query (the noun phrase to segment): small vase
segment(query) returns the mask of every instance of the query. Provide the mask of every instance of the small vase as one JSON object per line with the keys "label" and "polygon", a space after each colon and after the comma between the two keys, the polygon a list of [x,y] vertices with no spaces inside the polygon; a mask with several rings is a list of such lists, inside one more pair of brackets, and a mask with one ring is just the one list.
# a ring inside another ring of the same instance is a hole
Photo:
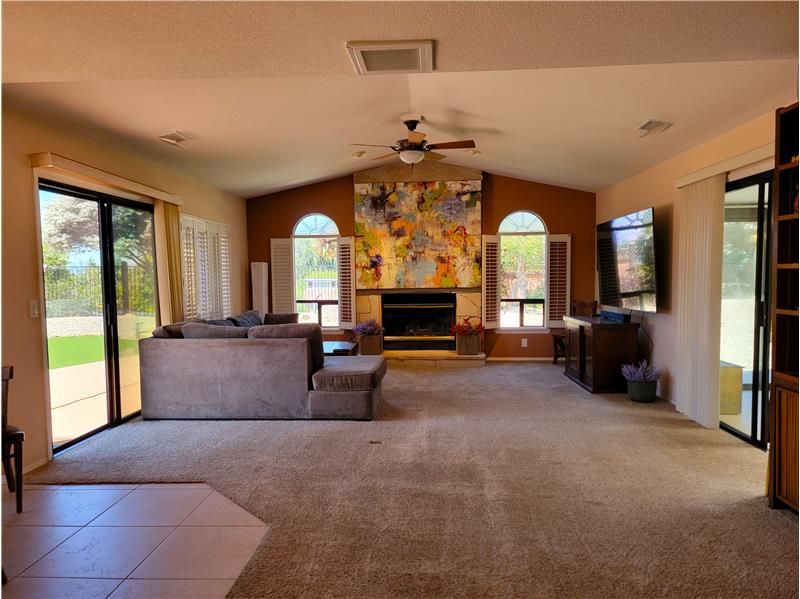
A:
{"label": "small vase", "polygon": [[383,351],[383,335],[360,335],[358,339],[359,355],[381,355]]}
{"label": "small vase", "polygon": [[476,355],[480,353],[481,341],[480,335],[456,335],[456,350],[458,355]]}
{"label": "small vase", "polygon": [[629,398],[633,401],[637,402],[646,403],[653,402],[656,398],[657,381],[634,381],[626,379]]}

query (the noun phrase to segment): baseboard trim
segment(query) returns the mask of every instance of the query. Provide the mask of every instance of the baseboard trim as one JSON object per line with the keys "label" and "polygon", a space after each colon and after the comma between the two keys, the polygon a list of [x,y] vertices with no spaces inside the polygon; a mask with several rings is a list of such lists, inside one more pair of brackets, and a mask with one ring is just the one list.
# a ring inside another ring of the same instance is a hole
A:
{"label": "baseboard trim", "polygon": [[552,357],[505,357],[499,356],[497,357],[487,357],[486,360],[488,362],[552,362]]}
{"label": "baseboard trim", "polygon": [[33,463],[23,466],[23,474],[27,474],[36,469],[44,465],[50,461],[48,458],[43,458]]}

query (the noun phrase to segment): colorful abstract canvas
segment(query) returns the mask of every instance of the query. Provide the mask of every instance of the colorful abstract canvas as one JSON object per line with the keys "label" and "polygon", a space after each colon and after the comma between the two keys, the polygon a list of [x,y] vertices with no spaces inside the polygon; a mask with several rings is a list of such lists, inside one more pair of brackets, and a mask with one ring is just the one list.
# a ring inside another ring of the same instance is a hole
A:
{"label": "colorful abstract canvas", "polygon": [[362,289],[430,288],[473,288],[481,285],[481,180],[470,181],[374,183],[355,184],[355,223],[357,288]]}

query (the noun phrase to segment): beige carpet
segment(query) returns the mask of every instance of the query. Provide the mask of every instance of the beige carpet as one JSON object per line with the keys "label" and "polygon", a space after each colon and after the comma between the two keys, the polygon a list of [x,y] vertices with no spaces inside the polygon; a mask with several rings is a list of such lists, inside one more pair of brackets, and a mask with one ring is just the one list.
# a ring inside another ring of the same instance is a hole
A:
{"label": "beige carpet", "polygon": [[31,476],[32,482],[51,483],[205,481],[269,524],[271,530],[231,591],[231,597],[291,599],[356,598],[360,599],[421,598],[474,599],[505,598],[790,598],[798,594],[798,528],[796,515],[768,509],[763,495],[766,454],[719,430],[705,430],[675,412],[667,402],[638,406],[622,396],[592,396],[568,381],[557,367],[541,364],[500,364],[481,369],[452,370],[394,369],[389,372],[377,422],[133,422],[114,429],[65,454]]}

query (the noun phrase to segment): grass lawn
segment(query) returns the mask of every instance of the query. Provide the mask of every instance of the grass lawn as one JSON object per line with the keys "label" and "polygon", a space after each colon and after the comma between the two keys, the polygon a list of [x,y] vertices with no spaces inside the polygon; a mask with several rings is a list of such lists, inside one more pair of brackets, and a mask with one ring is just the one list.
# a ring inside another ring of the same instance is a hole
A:
{"label": "grass lawn", "polygon": [[[104,337],[99,335],[84,335],[80,336],[53,337],[48,339],[48,353],[50,369],[54,369],[101,361],[105,359]],[[138,341],[130,339],[121,339],[120,344],[120,350],[121,354],[131,353],[137,351]]]}

